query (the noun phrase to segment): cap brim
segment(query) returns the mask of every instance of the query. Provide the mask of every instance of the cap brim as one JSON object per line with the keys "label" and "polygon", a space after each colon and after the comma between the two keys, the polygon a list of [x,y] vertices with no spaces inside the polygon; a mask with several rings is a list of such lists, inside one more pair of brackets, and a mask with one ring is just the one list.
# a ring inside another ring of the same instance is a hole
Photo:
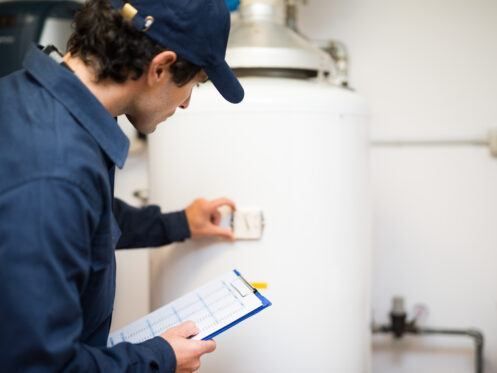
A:
{"label": "cap brim", "polygon": [[244,90],[243,88],[231,69],[225,61],[217,65],[204,67],[204,70],[208,77],[212,82],[221,95],[228,101],[232,103],[239,103],[243,100],[244,96]]}

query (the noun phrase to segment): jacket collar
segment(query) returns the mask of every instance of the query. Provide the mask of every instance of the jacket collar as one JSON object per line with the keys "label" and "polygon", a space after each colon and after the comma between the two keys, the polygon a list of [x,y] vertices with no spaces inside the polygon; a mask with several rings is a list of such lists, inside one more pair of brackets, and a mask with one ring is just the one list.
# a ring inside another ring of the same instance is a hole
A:
{"label": "jacket collar", "polygon": [[72,72],[56,63],[56,62],[33,45],[29,50],[24,60],[24,67],[53,97],[63,105],[92,136],[107,155],[119,168],[123,167],[127,157],[129,146],[129,140],[108,111]]}

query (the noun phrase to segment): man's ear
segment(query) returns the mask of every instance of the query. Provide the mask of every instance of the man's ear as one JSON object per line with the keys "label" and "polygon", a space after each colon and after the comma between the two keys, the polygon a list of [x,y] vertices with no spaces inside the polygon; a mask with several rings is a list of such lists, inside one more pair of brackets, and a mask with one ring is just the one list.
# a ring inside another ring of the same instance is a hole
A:
{"label": "man's ear", "polygon": [[165,80],[169,80],[171,75],[170,72],[170,67],[177,61],[177,56],[175,52],[171,51],[165,51],[158,54],[154,57],[150,63],[149,68],[147,74],[147,80],[150,85],[155,85],[156,83],[160,83]]}

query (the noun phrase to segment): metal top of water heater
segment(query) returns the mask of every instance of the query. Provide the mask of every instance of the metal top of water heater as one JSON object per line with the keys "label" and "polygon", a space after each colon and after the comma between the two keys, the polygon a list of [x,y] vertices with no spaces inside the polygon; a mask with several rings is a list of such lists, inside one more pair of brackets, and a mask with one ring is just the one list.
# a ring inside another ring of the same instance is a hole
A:
{"label": "metal top of water heater", "polygon": [[279,72],[284,76],[286,71],[306,76],[314,76],[329,73],[334,69],[334,63],[330,56],[293,30],[286,26],[286,6],[284,0],[242,0],[239,13],[239,19],[234,22],[230,36],[227,53],[227,60],[231,67],[239,73],[256,70],[260,73],[266,69],[275,73]]}

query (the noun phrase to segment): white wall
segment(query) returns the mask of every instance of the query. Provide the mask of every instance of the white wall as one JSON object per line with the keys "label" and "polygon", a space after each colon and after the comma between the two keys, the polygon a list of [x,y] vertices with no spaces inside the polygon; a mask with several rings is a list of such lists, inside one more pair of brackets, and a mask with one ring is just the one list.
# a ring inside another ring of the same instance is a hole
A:
{"label": "white wall", "polygon": [[[486,339],[486,373],[497,373],[497,159],[491,158],[486,148],[467,146],[435,146],[376,147],[372,150],[372,176],[375,211],[374,220],[374,250],[373,299],[374,315],[377,321],[386,323],[392,295],[405,295],[410,311],[414,303],[425,303],[431,312],[423,322],[424,326],[461,328],[476,327],[484,332]],[[313,38],[342,40],[348,46],[351,60],[351,83],[370,103],[372,115],[372,137],[376,140],[418,140],[422,139],[457,140],[483,139],[488,128],[497,126],[497,49],[494,44],[497,33],[497,2],[490,0],[375,0],[311,0],[301,11],[301,29]],[[473,347],[469,338],[411,337],[399,342],[393,342],[390,337],[374,336],[373,373],[445,372],[462,373],[473,372]]]}
{"label": "white wall", "polygon": [[481,135],[490,125],[497,126],[497,111],[495,87],[497,83],[497,49],[494,41],[497,29],[497,1],[488,0],[309,0],[309,5],[301,8],[301,29],[312,38],[333,38],[344,41],[349,49],[351,61],[351,84],[370,101],[373,117],[373,138],[442,135]]}

